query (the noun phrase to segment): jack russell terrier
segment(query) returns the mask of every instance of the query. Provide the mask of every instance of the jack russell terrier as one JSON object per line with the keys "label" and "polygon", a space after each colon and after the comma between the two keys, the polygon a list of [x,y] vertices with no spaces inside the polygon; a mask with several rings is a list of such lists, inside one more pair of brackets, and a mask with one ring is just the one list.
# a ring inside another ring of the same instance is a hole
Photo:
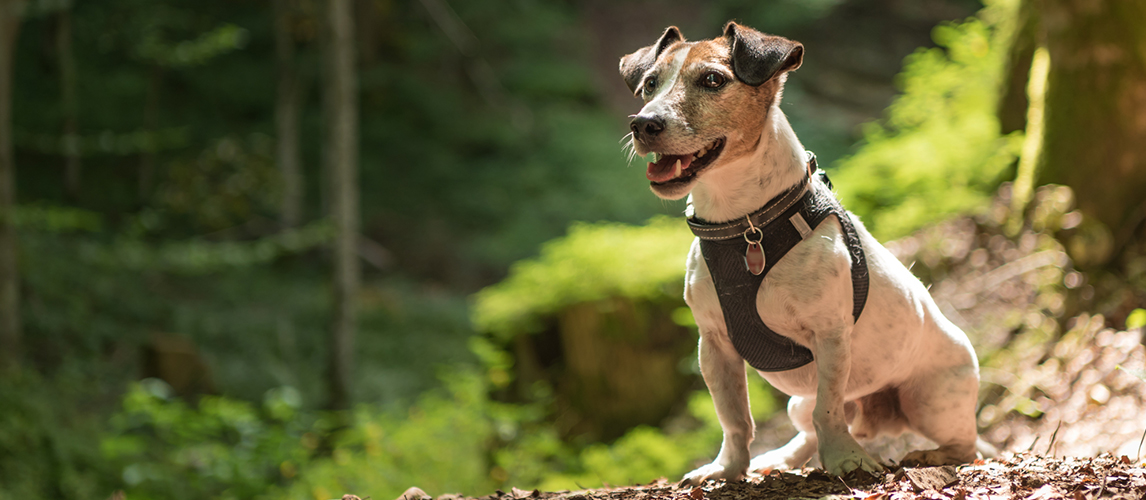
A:
{"label": "jack russell terrier", "polygon": [[[966,335],[941,314],[925,287],[852,216],[841,208],[824,176],[816,173],[814,156],[804,150],[778,105],[787,74],[802,65],[803,45],[729,22],[720,38],[687,43],[676,27],[669,27],[655,43],[622,58],[619,70],[629,89],[646,102],[639,113],[630,117],[634,154],[655,154],[646,171],[653,193],[668,200],[689,196],[688,224],[696,235],[687,260],[685,296],[699,327],[700,366],[723,430],[723,445],[714,461],[687,474],[682,483],[695,485],[710,479],[739,480],[750,471],[801,468],[818,450],[823,469],[838,476],[860,468],[873,473],[883,469],[856,441],[911,430],[939,444],[937,449],[909,453],[903,461],[931,465],[966,463],[975,459],[978,444],[975,412],[979,385],[977,358]],[[749,445],[755,435],[747,393],[745,360],[774,387],[790,395],[787,412],[799,433],[786,445],[750,459]]]}

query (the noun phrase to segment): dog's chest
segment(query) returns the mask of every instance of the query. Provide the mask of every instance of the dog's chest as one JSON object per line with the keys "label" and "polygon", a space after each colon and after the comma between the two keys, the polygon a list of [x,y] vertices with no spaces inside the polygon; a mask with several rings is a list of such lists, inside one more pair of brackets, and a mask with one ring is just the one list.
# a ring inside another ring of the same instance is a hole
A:
{"label": "dog's chest", "polygon": [[[757,370],[769,372],[788,371],[813,362],[812,352],[799,341],[808,328],[802,317],[809,309],[799,297],[804,292],[812,292],[809,302],[828,298],[820,289],[830,286],[846,288],[846,280],[842,286],[828,284],[842,281],[838,263],[851,261],[850,269],[844,264],[843,273],[850,273],[852,280],[854,320],[858,318],[866,299],[868,281],[866,262],[858,234],[826,185],[816,179],[806,193],[788,206],[774,212],[761,227],[749,225],[742,238],[718,238],[719,232],[694,223],[693,228],[700,238],[699,249],[711,277],[728,336],[737,352]],[[825,248],[822,241],[801,245],[806,238],[816,237],[811,228],[819,226],[832,215],[839,217],[843,248],[834,251],[831,244]],[[756,247],[754,240],[763,244],[766,262],[762,273],[754,274],[748,257]],[[766,276],[781,263],[769,283],[760,294]],[[770,322],[761,316],[770,316]]]}

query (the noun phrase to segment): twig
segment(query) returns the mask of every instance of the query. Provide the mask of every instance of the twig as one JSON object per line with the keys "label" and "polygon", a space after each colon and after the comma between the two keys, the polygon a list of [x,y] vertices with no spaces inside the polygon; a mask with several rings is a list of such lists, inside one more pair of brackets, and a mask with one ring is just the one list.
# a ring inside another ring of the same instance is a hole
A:
{"label": "twig", "polygon": [[1144,431],[1139,443],[1136,454],[1136,458],[1135,461],[1138,462],[1141,458],[1141,451],[1143,443],[1143,441],[1146,441],[1146,429],[1144,429]]}
{"label": "twig", "polygon": [[1030,445],[1026,451],[1031,452],[1041,437],[1041,435],[1037,435]]}
{"label": "twig", "polygon": [[967,293],[977,293],[994,287],[1007,280],[1047,266],[1059,265],[1065,257],[1064,253],[1054,250],[1044,250],[1021,258],[995,268],[979,277],[968,281],[960,286],[960,290]]}
{"label": "twig", "polygon": [[1048,445],[1047,450],[1045,454],[1049,454],[1053,458],[1054,456],[1051,451],[1056,441],[1057,433],[1061,427],[1062,423],[1061,418],[1050,439],[1050,443]]}
{"label": "twig", "polygon": [[1105,490],[1108,475],[1108,471],[1104,469],[1101,483],[1101,487],[1098,493],[1095,498],[1100,499]]}

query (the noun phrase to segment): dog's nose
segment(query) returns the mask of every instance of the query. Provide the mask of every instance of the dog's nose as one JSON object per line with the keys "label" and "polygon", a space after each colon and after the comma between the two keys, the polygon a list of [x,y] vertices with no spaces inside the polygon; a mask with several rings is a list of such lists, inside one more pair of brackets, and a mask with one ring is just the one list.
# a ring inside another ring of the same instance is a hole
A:
{"label": "dog's nose", "polygon": [[664,120],[655,116],[637,115],[630,123],[630,127],[636,137],[642,134],[650,137],[655,136],[664,130],[665,126]]}

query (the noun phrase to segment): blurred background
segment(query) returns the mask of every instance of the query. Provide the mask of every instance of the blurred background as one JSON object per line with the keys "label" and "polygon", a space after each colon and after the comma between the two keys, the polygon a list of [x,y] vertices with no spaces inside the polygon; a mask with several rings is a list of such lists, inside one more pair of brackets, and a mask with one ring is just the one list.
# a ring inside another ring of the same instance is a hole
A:
{"label": "blurred background", "polygon": [[[789,78],[781,105],[805,146],[817,153],[845,204],[929,286],[946,314],[969,333],[984,363],[979,422],[986,437],[1008,449],[1025,449],[1066,421],[1056,453],[1093,454],[1137,442],[1144,399],[1141,328],[1146,322],[1146,2],[1139,0],[725,0],[658,2],[639,0],[0,0],[0,499],[76,498],[334,498],[348,492],[385,500],[416,484],[431,494],[485,495],[499,488],[571,489],[676,478],[716,454],[721,433],[696,365],[696,328],[682,298],[683,262],[691,237],[681,219],[684,203],[660,201],[648,191],[640,158],[628,165],[621,148],[627,117],[641,107],[617,75],[617,62],[675,24],[691,39],[714,38],[728,19],[803,42],[805,64]],[[788,439],[783,395],[750,376],[760,449]]]}

